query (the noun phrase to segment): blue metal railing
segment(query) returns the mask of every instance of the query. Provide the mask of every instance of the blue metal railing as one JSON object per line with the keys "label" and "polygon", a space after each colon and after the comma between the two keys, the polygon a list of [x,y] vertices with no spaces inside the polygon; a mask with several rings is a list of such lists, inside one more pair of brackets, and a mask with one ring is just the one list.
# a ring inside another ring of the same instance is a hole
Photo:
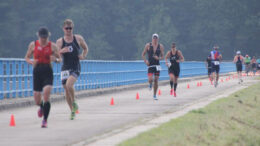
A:
{"label": "blue metal railing", "polygon": [[[88,90],[118,86],[134,84],[147,82],[147,68],[143,61],[101,61],[85,60],[81,62],[81,73],[75,85],[75,90]],[[33,87],[32,66],[26,63],[24,59],[0,59],[0,100],[6,98],[27,97],[33,95]],[[186,77],[202,75],[206,75],[207,73],[204,62],[185,62],[181,64],[181,70],[180,77]],[[52,63],[54,75],[53,88],[52,93],[60,93],[64,92],[61,82],[60,78],[61,64]],[[220,73],[235,72],[235,65],[231,62],[222,62]],[[162,69],[160,77],[160,80],[168,80],[168,70],[163,61],[161,63]]]}

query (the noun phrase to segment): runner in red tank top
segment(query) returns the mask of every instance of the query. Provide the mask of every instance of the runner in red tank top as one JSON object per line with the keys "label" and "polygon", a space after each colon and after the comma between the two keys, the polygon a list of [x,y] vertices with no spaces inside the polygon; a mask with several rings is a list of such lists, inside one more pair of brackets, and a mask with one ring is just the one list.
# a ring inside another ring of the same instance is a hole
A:
{"label": "runner in red tank top", "polygon": [[[50,110],[50,104],[49,99],[52,88],[53,80],[53,73],[52,69],[51,62],[52,61],[60,62],[61,60],[60,54],[58,53],[58,49],[56,45],[50,41],[49,42],[49,37],[50,33],[49,33],[48,29],[43,27],[39,29],[38,33],[38,37],[39,39],[30,43],[25,57],[26,62],[33,65],[33,86],[35,103],[41,108],[38,111],[38,116],[41,117],[43,116],[42,127],[43,128],[47,127],[47,120]],[[41,98],[41,93],[43,90],[43,102]],[[31,60],[32,54],[34,59]]]}

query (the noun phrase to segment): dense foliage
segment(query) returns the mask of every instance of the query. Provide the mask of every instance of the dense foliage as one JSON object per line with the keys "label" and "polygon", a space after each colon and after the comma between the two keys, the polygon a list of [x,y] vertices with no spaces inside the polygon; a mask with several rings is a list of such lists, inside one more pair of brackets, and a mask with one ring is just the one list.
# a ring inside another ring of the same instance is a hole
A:
{"label": "dense foliage", "polygon": [[150,41],[153,33],[158,33],[160,37],[160,41],[165,47],[165,51],[169,50],[171,42],[176,42],[179,49],[182,50],[186,60],[204,60],[214,44],[218,44],[225,60],[232,60],[235,50],[241,50],[242,54],[257,55],[260,57],[260,50],[259,46],[260,38],[260,0],[159,0],[61,0],[63,1],[49,0],[2,0],[0,3],[0,16],[1,20],[0,25],[0,57],[24,57],[28,45],[30,41],[37,39],[35,34],[40,26],[47,26],[52,33],[51,40],[54,41],[63,35],[62,26],[64,19],[71,18],[75,24],[74,32],[83,35],[90,48],[88,59],[100,59],[127,60],[140,59],[144,44]]}

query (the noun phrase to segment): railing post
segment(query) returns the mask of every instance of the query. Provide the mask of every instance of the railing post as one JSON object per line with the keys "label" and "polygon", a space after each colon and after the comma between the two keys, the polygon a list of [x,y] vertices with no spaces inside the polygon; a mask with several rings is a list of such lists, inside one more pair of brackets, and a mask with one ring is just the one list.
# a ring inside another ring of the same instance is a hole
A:
{"label": "railing post", "polygon": [[3,88],[3,77],[4,73],[3,72],[4,68],[3,64],[3,60],[0,60],[0,99],[1,101],[4,97]]}

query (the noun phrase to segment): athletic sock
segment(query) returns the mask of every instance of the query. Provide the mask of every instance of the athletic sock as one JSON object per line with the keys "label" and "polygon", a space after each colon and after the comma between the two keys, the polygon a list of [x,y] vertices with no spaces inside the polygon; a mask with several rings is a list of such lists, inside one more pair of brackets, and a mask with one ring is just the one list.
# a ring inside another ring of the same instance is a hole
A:
{"label": "athletic sock", "polygon": [[42,110],[43,108],[43,106],[44,104],[42,100],[41,103],[39,105]]}
{"label": "athletic sock", "polygon": [[44,120],[46,120],[46,122],[50,111],[51,105],[49,101],[48,101],[44,103],[43,108]]}
{"label": "athletic sock", "polygon": [[173,87],[173,81],[170,81],[171,90]]}
{"label": "athletic sock", "polygon": [[177,87],[177,83],[174,83],[174,91],[176,91]]}

